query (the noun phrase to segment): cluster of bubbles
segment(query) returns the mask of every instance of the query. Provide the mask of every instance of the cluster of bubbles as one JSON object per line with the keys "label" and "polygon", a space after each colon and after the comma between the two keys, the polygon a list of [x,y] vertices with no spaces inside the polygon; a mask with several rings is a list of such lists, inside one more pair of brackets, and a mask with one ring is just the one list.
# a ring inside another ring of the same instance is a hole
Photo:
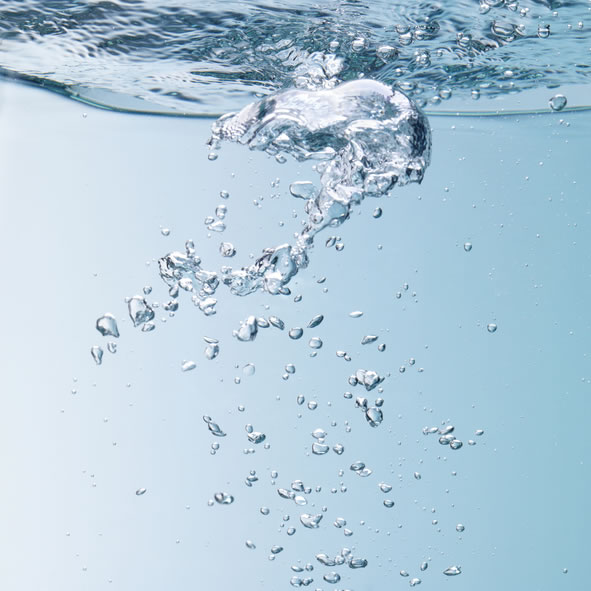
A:
{"label": "cluster of bubbles", "polygon": [[[289,193],[305,202],[306,221],[293,243],[264,248],[262,255],[247,267],[209,270],[204,267],[192,241],[186,241],[184,251],[173,251],[158,259],[159,275],[167,287],[168,301],[161,304],[149,301],[150,288],[125,300],[132,326],[145,333],[155,329],[155,311],[159,306],[174,316],[182,293],[207,317],[217,313],[216,291],[222,284],[238,297],[261,291],[276,296],[291,294],[288,284],[294,276],[307,266],[316,235],[326,228],[338,227],[349,218],[352,208],[368,197],[382,197],[397,185],[421,181],[430,160],[431,140],[427,119],[415,103],[403,93],[371,80],[358,80],[340,84],[329,79],[320,89],[298,88],[279,93],[247,106],[238,113],[226,115],[214,123],[209,144],[214,158],[222,140],[235,141],[279,158],[286,154],[303,161],[313,159],[321,180],[318,189],[306,180],[291,184]],[[318,511],[311,495],[321,492],[322,486],[312,487],[297,478],[288,488],[276,487],[277,496],[296,505],[297,522],[291,526],[290,515],[284,515],[281,527],[289,522],[286,534],[293,537],[300,526],[306,530],[322,530],[326,525],[327,506]],[[373,369],[359,368],[347,379],[350,387],[362,393],[354,399],[355,408],[361,411],[369,428],[378,428],[383,422],[383,384],[386,378]],[[324,314],[316,314],[306,323],[288,328],[282,319],[275,315],[259,316],[250,313],[233,332],[233,338],[242,343],[253,343],[261,330],[270,329],[267,334],[287,334],[291,340],[300,340],[306,331],[318,330],[324,320]],[[322,581],[337,585],[343,577],[341,566],[354,570],[367,568],[369,560],[355,555],[350,548],[342,548],[336,555],[316,553],[316,560],[331,571],[322,573]],[[332,450],[338,458],[345,453],[344,444],[330,441],[328,431],[320,427],[312,430],[311,455],[318,462]],[[310,562],[304,567],[292,565],[291,587],[306,587],[314,582],[314,565]],[[249,455],[261,447],[268,449],[267,435],[249,423],[244,426]],[[455,437],[453,425],[425,429],[425,434],[438,433],[440,443],[458,450],[464,443]],[[207,503],[223,512],[240,496],[236,491],[217,490]],[[120,338],[117,323],[113,314],[105,314],[97,320],[96,329],[106,338]],[[212,417],[205,415],[203,420],[213,441],[210,454],[216,454],[226,433]],[[225,231],[226,205],[216,207],[215,215],[205,219],[208,231]],[[376,467],[370,468],[364,461],[356,460],[349,465],[349,473],[370,483]],[[206,336],[204,354],[207,360],[214,360],[220,353],[219,339]],[[379,497],[384,508],[395,511],[391,485],[380,481],[378,488],[387,498]],[[310,332],[308,346],[312,357],[323,347],[322,338]],[[332,524],[348,538],[354,534],[344,517],[337,517]],[[260,486],[256,470],[250,470],[243,481],[246,487]],[[223,242],[219,251],[224,258],[231,258],[237,253],[234,245]],[[364,334],[359,343],[364,346],[378,342],[378,335]],[[280,545],[272,545],[267,556],[272,561],[285,549]],[[186,372],[198,368],[194,360],[184,360],[180,369]],[[448,576],[460,575],[461,567],[453,565],[442,572]],[[96,345],[90,352],[98,364],[102,358],[102,349]],[[285,364],[284,380],[295,373],[295,364]],[[244,376],[255,374],[255,364],[249,363],[243,366]],[[354,321],[364,315],[360,309],[348,314]],[[415,576],[408,579],[411,586],[421,584],[421,578]],[[257,545],[250,538],[244,543],[248,549],[255,550]],[[336,63],[322,62],[331,71],[338,71]],[[343,351],[336,351],[338,356],[350,361],[352,357]],[[305,403],[304,394],[298,394],[296,401],[300,407]],[[331,237],[328,242],[337,247],[341,238]],[[314,410],[319,404],[310,399],[307,409]],[[260,515],[270,515],[269,507],[260,507]],[[379,395],[372,403],[367,397],[374,391]],[[422,562],[420,572],[427,570],[428,562]],[[274,489],[278,474],[271,472]],[[351,392],[345,392],[346,400],[355,398]],[[386,350],[383,343],[378,345],[378,352]],[[138,489],[137,496],[143,495],[147,489]],[[416,471],[413,478],[420,480],[422,475]],[[458,523],[456,530],[461,533],[464,526]],[[346,492],[345,482],[341,482],[341,492]],[[381,211],[375,210],[374,217],[380,217]]]}

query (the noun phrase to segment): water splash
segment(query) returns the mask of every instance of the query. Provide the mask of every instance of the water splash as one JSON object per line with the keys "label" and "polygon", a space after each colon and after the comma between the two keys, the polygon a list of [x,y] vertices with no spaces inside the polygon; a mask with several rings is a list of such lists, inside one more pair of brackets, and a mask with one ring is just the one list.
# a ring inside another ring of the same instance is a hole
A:
{"label": "water splash", "polygon": [[342,84],[333,89],[309,90],[289,90],[248,105],[238,113],[225,115],[213,124],[209,145],[212,150],[218,150],[222,140],[234,141],[272,155],[286,153],[300,161],[315,159],[321,187],[317,195],[306,201],[307,222],[294,243],[265,249],[262,256],[248,267],[237,270],[227,267],[222,270],[222,281],[235,295],[245,295],[261,289],[272,294],[289,294],[287,285],[297,272],[308,265],[308,252],[312,248],[316,234],[325,228],[338,226],[348,219],[352,208],[368,196],[379,197],[389,192],[394,186],[422,180],[430,160],[431,136],[427,119],[417,106],[403,93],[371,80],[358,80]]}

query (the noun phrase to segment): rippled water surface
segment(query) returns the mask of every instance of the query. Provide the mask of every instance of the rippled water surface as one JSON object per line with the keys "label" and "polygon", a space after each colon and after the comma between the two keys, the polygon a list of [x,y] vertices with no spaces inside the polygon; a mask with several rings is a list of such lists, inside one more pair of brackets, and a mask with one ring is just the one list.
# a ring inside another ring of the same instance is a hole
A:
{"label": "rippled water surface", "polygon": [[[1,0],[0,5],[0,66],[5,74],[23,76],[93,102],[123,108],[209,114],[218,114],[240,108],[251,99],[291,86],[313,88],[365,76],[397,87],[433,109],[444,108],[449,97],[491,97],[538,87],[589,83],[589,3],[585,1],[499,0],[394,3],[381,0],[243,2],[138,1]],[[129,97],[143,98],[147,102],[135,103]]]}

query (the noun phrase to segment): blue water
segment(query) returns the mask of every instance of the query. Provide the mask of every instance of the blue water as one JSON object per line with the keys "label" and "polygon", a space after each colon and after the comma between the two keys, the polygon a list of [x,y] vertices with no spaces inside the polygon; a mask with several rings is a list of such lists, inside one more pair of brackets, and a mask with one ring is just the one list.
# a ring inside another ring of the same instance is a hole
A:
{"label": "blue water", "polygon": [[[283,0],[240,1],[138,0],[89,1],[1,0],[0,5],[0,69],[5,75],[25,78],[80,99],[120,109],[218,115],[241,107],[254,98],[291,86],[314,84],[327,76],[347,80],[364,76],[397,86],[434,111],[447,109],[451,98],[503,97],[534,88],[589,84],[589,7],[587,1],[533,0],[458,0],[446,3],[427,1],[392,4],[384,0],[331,0],[323,2]],[[589,93],[580,96],[580,104],[589,105]],[[525,106],[533,109],[543,107],[534,103]]]}
{"label": "blue water", "polygon": [[[584,98],[584,67],[552,71],[559,88],[522,83],[519,108],[545,112],[492,117],[430,116],[433,155],[422,182],[394,188],[386,197],[365,197],[345,224],[319,232],[307,264],[289,281],[290,296],[258,291],[240,298],[221,285],[215,292],[217,314],[206,317],[182,291],[174,314],[162,308],[171,298],[158,270],[158,259],[192,241],[205,269],[248,267],[266,248],[293,241],[307,217],[304,201],[289,194],[293,180],[319,182],[310,162],[285,161],[234,143],[223,143],[215,161],[207,158],[212,120],[131,115],[95,109],[33,87],[6,81],[0,83],[0,178],[3,194],[0,236],[7,259],[3,289],[1,468],[5,477],[0,492],[0,582],[8,589],[292,589],[291,577],[313,578],[307,589],[371,591],[407,588],[413,578],[421,578],[420,589],[585,589],[590,443],[585,421],[590,410],[589,313],[591,251],[587,156],[591,121],[588,111],[571,112],[573,83]],[[91,40],[99,37],[101,21],[87,16],[56,35],[4,37],[2,61],[25,75],[66,84],[87,83],[80,71],[97,67],[91,56],[62,53],[74,24]],[[253,98],[250,82],[241,91],[217,77],[208,85],[203,104],[162,100],[154,93],[132,105],[135,110],[237,110]],[[587,35],[586,5],[522,4],[565,25],[562,36],[530,39],[564,49],[556,63],[580,50],[579,65],[588,60],[582,40],[570,45],[570,35]],[[88,78],[107,91],[108,105],[118,108],[147,88],[121,70],[97,68]],[[450,82],[460,112],[498,110],[502,92],[472,100],[473,83]],[[133,328],[125,297],[144,295],[155,312],[153,332]],[[231,335],[248,316],[282,318],[287,328],[260,328],[254,342],[241,342]],[[128,11],[164,11],[146,3],[77,4],[71,10],[119,11],[126,26],[136,26]],[[517,39],[488,53],[495,72],[508,49],[539,72],[547,67]],[[242,9],[253,23],[270,13],[313,21],[305,9],[269,4]],[[382,400],[383,422],[373,429],[354,399]],[[383,377],[382,392],[349,383],[358,369],[373,370]],[[48,21],[68,14],[64,3],[23,3]],[[94,324],[106,311],[116,316],[120,338],[101,337]],[[422,430],[450,426],[463,446],[455,451]],[[227,207],[224,232],[209,231],[204,221],[222,204]],[[129,50],[147,71],[154,68],[155,38],[148,37],[146,53]],[[306,506],[281,497],[276,489],[289,489],[303,481]],[[356,9],[368,22],[382,14],[348,1],[335,23]],[[326,430],[327,454],[313,454],[314,429]],[[424,89],[409,93],[430,112],[439,108]],[[521,14],[501,2],[479,18]],[[203,337],[219,338],[219,356],[208,361]],[[554,113],[547,100],[558,93],[568,97],[567,109]],[[323,515],[317,530],[304,527],[299,518],[302,514]],[[323,566],[316,555],[344,556],[344,565]],[[209,415],[227,435],[215,438],[202,418]],[[224,259],[218,250],[223,240],[235,246],[236,256]],[[248,441],[246,425],[267,436],[259,445]],[[349,467],[362,460],[373,473],[362,478]],[[51,75],[32,59],[34,52],[44,64],[57,55]],[[91,345],[104,348],[101,366],[91,360]],[[228,506],[213,500],[220,491],[235,497]],[[368,560],[366,568],[349,568],[350,557]],[[458,15],[469,10],[461,4],[439,11]],[[215,4],[201,8],[214,27]],[[292,327],[304,328],[301,340],[288,338]],[[287,74],[263,92],[287,86]],[[306,326],[318,313],[325,318],[315,329]],[[419,19],[408,6],[398,18]],[[462,567],[457,577],[443,574],[451,566]],[[309,346],[313,336],[323,340],[320,350]],[[331,235],[343,249],[324,246]],[[370,29],[379,38],[390,25]],[[196,362],[193,371],[180,370],[186,361]],[[421,79],[409,68],[404,79]],[[326,582],[333,570],[341,581]],[[167,67],[183,62],[169,56]],[[196,10],[186,3],[178,13]],[[491,89],[501,83],[490,74]],[[366,335],[379,337],[362,346]]]}

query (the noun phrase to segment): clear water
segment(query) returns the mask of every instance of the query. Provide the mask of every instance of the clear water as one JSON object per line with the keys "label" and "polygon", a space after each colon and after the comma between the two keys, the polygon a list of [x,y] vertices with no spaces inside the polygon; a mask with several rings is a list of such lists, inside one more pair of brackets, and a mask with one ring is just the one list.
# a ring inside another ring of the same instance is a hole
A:
{"label": "clear water", "polygon": [[[373,590],[419,588],[584,590],[589,486],[589,312],[591,244],[587,159],[591,117],[568,109],[586,104],[587,4],[404,5],[385,19],[382,3],[299,4],[212,4],[23,2],[3,4],[2,64],[22,79],[119,110],[207,113],[245,109],[220,121],[107,112],[11,81],[0,84],[2,243],[8,262],[3,291],[2,459],[0,580],[7,589],[273,589]],[[491,23],[503,18],[537,32],[540,22],[551,22],[551,35],[516,35],[481,53],[437,52],[458,42],[457,32],[491,40]],[[401,83],[390,91],[392,69],[375,57],[387,39],[398,52]],[[259,49],[269,30],[285,39],[284,28],[292,30],[291,63],[277,50]],[[474,117],[473,90],[480,90],[479,110],[489,114],[519,104],[517,116]],[[424,48],[439,59],[418,68],[411,56]],[[344,65],[334,77],[313,68],[317,60]],[[567,107],[556,113],[547,102],[558,93],[567,96]],[[178,75],[188,67],[213,72],[207,79]],[[431,116],[452,102],[464,116]],[[432,37],[419,32],[435,19],[440,25]],[[410,117],[401,128],[387,110]],[[205,45],[227,48],[213,60]],[[364,75],[377,82],[338,84]],[[246,78],[254,62],[262,76]],[[477,84],[465,73],[477,66]],[[552,47],[553,68],[543,60]],[[497,75],[509,66],[514,76]]]}

